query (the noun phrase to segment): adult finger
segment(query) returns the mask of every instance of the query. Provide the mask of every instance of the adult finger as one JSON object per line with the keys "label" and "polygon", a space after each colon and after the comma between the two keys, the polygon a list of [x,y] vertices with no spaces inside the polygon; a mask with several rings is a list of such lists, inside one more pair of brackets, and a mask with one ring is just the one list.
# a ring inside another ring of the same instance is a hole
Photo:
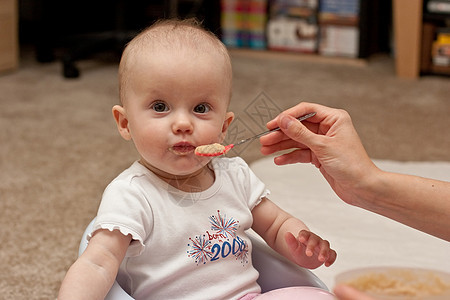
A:
{"label": "adult finger", "polygon": [[308,147],[287,137],[286,138],[286,139],[280,141],[280,142],[273,144],[262,144],[261,147],[261,152],[265,155],[271,154],[280,151],[292,149],[307,149]]}
{"label": "adult finger", "polygon": [[303,144],[310,148],[315,142],[315,138],[318,136],[312,132],[298,120],[291,116],[286,114],[281,114],[278,119],[278,124],[283,133],[290,138],[295,141]]}
{"label": "adult finger", "polygon": [[274,158],[274,161],[276,165],[282,165],[298,163],[311,163],[312,159],[311,150],[307,149],[299,149],[293,151],[289,153],[284,154]]}
{"label": "adult finger", "polygon": [[[312,117],[307,120],[312,120],[317,119],[320,111],[325,109],[326,110],[328,108],[319,104],[305,102],[301,102],[295,106],[288,109],[282,112],[281,114],[285,114],[290,115],[297,118],[298,117],[305,115],[312,112],[317,112],[316,116]],[[278,121],[280,115],[279,115],[267,123],[268,130],[269,129],[273,129],[277,127],[279,119]]]}

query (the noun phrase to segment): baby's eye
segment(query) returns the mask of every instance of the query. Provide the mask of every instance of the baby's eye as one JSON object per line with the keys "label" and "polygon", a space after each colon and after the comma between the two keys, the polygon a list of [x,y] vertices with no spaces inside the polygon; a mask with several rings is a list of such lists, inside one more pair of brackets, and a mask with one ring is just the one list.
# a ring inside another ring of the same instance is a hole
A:
{"label": "baby's eye", "polygon": [[200,113],[203,114],[209,112],[211,108],[210,107],[208,104],[201,104],[197,105],[194,109],[195,114],[196,113]]}
{"label": "baby's eye", "polygon": [[152,109],[156,112],[164,112],[169,110],[168,106],[163,102],[155,102],[149,107]]}

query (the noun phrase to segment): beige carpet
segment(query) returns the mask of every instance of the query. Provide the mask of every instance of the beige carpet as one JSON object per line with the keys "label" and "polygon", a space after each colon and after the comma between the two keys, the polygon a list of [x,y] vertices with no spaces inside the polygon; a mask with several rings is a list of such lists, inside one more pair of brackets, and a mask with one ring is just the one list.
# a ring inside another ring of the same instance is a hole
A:
{"label": "beige carpet", "polygon": [[[122,140],[116,131],[110,111],[113,104],[117,103],[116,63],[109,60],[86,61],[79,64],[83,76],[76,80],[66,80],[61,77],[60,63],[41,65],[25,56],[18,71],[0,76],[0,251],[0,299],[54,299],[67,269],[76,258],[78,243],[85,226],[95,214],[103,188],[137,157],[131,145]],[[366,147],[372,158],[402,160],[450,161],[450,101],[450,79],[445,77],[424,77],[417,81],[398,80],[394,75],[393,62],[389,57],[375,57],[366,64],[354,63],[337,63],[333,60],[299,59],[293,56],[233,53],[235,76],[232,109],[238,115],[232,134],[236,137],[261,130],[263,122],[279,109],[284,109],[304,100],[347,109],[350,113]],[[239,153],[250,163],[261,157],[256,141],[248,147],[240,148]]]}

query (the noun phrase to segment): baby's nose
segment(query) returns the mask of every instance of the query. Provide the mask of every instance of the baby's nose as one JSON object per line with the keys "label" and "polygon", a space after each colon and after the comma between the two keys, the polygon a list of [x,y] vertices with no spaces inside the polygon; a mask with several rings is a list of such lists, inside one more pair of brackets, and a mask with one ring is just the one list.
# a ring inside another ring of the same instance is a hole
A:
{"label": "baby's nose", "polygon": [[193,126],[191,118],[187,116],[183,115],[179,114],[181,115],[176,116],[175,120],[173,124],[173,132],[176,133],[191,133],[193,129]]}

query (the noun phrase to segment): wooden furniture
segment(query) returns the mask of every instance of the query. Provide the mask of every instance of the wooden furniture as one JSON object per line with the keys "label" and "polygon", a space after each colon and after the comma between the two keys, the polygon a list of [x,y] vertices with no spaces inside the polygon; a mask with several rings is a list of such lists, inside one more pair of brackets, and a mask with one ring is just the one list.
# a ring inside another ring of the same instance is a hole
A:
{"label": "wooden furniture", "polygon": [[19,57],[18,34],[18,17],[17,0],[0,0],[0,72],[7,71],[15,69],[18,65]]}
{"label": "wooden furniture", "polygon": [[424,16],[423,8],[424,4],[424,0],[393,0],[394,32],[394,44],[396,72],[398,77],[410,79],[416,79],[423,73],[443,74],[450,75],[450,67],[434,66],[431,61],[431,48],[434,38],[436,27],[433,20],[429,21],[429,16]]}
{"label": "wooden furniture", "polygon": [[396,72],[397,76],[404,78],[414,79],[418,77],[420,72],[419,68],[420,64],[421,37],[422,25],[422,14],[423,0],[394,0],[393,3],[394,26],[395,50],[395,58]]}
{"label": "wooden furniture", "polygon": [[[449,63],[450,59],[449,54],[445,55],[444,44],[448,44],[448,42],[442,42],[445,40],[444,36],[448,36],[450,32],[449,23],[450,25],[450,14],[446,14],[439,12],[431,12],[427,10],[423,12],[422,41],[422,46],[420,68],[421,73],[425,73],[450,75],[450,67]],[[437,40],[441,40],[440,48],[443,53],[437,54],[439,53]]]}

